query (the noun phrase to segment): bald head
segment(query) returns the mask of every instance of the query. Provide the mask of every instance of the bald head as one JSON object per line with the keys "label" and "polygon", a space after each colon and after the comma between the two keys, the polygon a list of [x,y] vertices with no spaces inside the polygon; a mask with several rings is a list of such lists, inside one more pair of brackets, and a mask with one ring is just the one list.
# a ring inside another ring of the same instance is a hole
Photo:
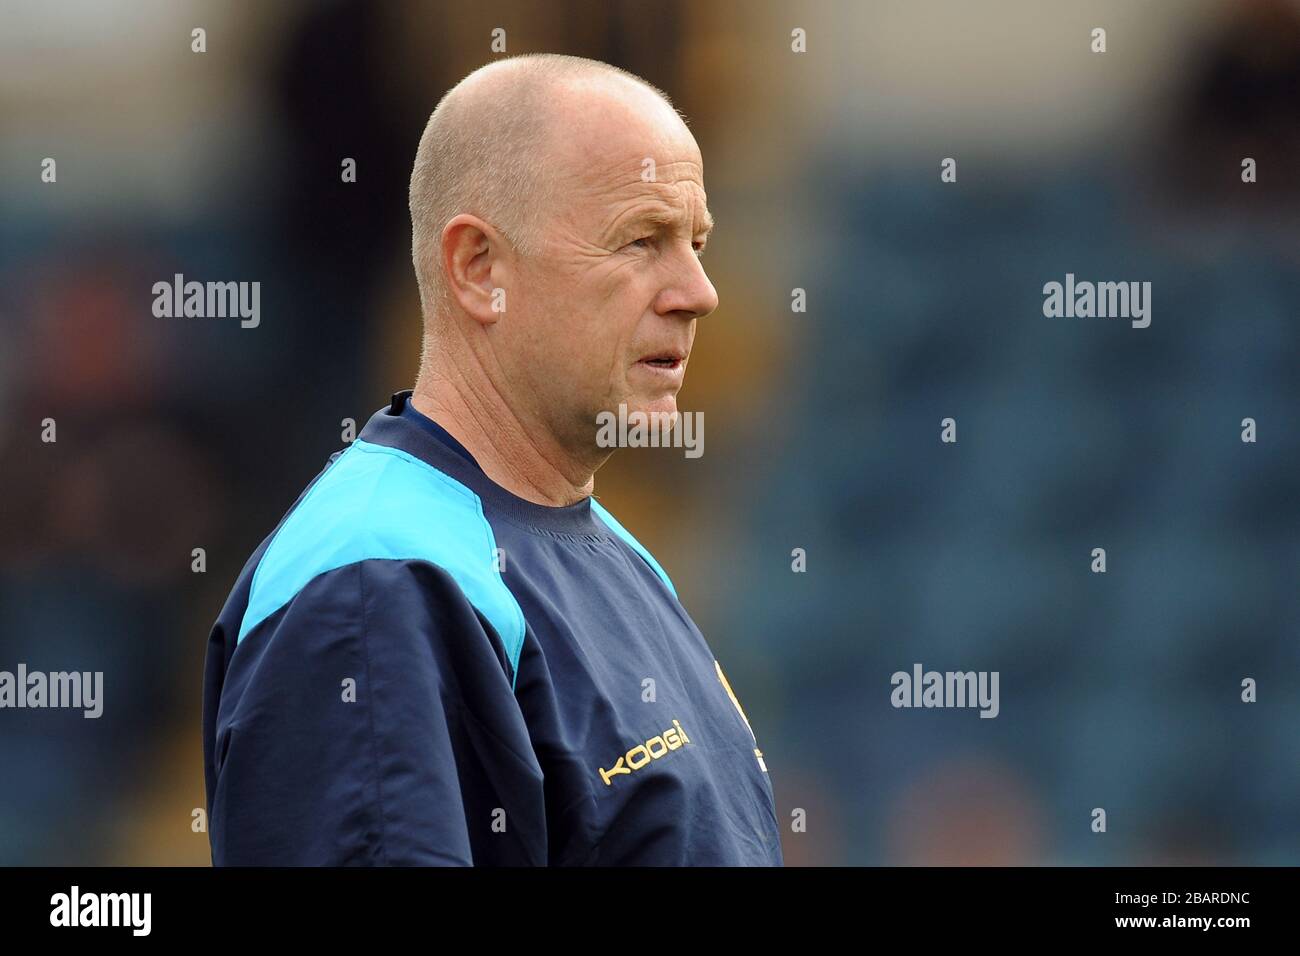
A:
{"label": "bald head", "polygon": [[496,227],[523,255],[536,254],[543,220],[557,197],[554,150],[565,138],[564,102],[574,94],[593,87],[623,87],[622,93],[633,98],[653,97],[656,107],[673,110],[667,94],[631,73],[599,61],[558,54],[530,54],[496,61],[470,73],[442,98],[426,126],[419,145],[410,183],[409,204],[412,221],[412,255],[426,320],[447,307],[446,287],[437,249],[444,226],[458,214],[469,213]]}

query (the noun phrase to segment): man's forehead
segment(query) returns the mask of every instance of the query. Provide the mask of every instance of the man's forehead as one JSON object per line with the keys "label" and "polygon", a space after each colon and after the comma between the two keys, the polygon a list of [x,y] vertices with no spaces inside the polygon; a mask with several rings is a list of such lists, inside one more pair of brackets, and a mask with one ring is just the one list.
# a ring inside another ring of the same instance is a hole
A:
{"label": "man's forehead", "polygon": [[618,177],[630,173],[640,177],[643,160],[648,158],[660,165],[694,166],[694,176],[702,180],[702,161],[699,149],[685,123],[672,107],[654,93],[628,81],[615,84],[585,84],[561,90],[549,107],[555,119],[553,144],[582,170],[595,175]]}
{"label": "man's forehead", "polygon": [[698,179],[691,177],[675,178],[669,181],[646,181],[635,175],[578,193],[575,211],[580,218],[604,230],[612,230],[638,223],[654,226],[688,230],[695,233],[711,231],[713,225],[704,190]]}
{"label": "man's forehead", "polygon": [[706,194],[697,181],[687,179],[670,182],[647,182],[637,181],[611,195],[609,204],[610,218],[638,217],[661,222],[688,220],[693,227],[707,229],[712,227],[712,218],[708,211]]}
{"label": "man's forehead", "polygon": [[634,142],[617,144],[623,148],[606,150],[572,170],[581,192],[602,204],[612,206],[640,205],[704,210],[706,200],[702,159],[693,141],[668,143],[648,138]]}
{"label": "man's forehead", "polygon": [[639,212],[661,219],[690,217],[692,228],[711,228],[712,222],[707,212],[701,151],[681,117],[659,97],[649,90],[598,86],[566,91],[551,107],[558,114],[550,151],[554,173],[561,182],[561,194],[567,193],[571,212],[585,211],[605,223]]}
{"label": "man's forehead", "polygon": [[691,181],[703,186],[703,159],[693,138],[684,126],[679,130],[659,130],[643,127],[639,129],[624,126],[607,129],[602,136],[598,129],[588,129],[568,140],[568,148],[563,151],[573,170],[585,180],[612,188],[637,182],[668,183]]}

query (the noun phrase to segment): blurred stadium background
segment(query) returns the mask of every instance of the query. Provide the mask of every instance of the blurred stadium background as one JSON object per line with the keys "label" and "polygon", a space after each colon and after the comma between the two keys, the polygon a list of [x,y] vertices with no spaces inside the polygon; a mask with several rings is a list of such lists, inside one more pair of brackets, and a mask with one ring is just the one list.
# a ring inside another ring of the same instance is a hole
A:
{"label": "blurred stadium background", "polygon": [[[506,29],[509,53],[556,50],[615,62],[667,90],[697,133],[717,229],[706,261],[722,307],[701,324],[681,407],[706,413],[705,456],[624,450],[597,477],[600,496],[666,566],[751,716],[773,778],[780,819],[805,808],[809,829],[783,838],[788,864],[1300,863],[1300,493],[1300,329],[1300,5],[1291,0],[726,2],[224,3],[1,2],[0,33],[0,669],[104,670],[107,704],[97,722],[73,712],[0,711],[0,864],[208,864],[209,847],[190,817],[204,802],[199,717],[202,654],[209,627],[245,559],[339,443],[342,419],[363,420],[415,377],[420,315],[408,257],[407,176],[424,120],[446,87],[489,58],[492,28]],[[941,670],[1000,670],[1001,715],[892,709],[889,675],[916,662]],[[1153,282],[1153,324],[1043,318],[1041,285],[1065,276]],[[153,317],[151,285],[174,275],[262,282],[262,323]],[[1090,550],[1107,548],[1109,573],[1089,574]],[[958,445],[938,442],[944,416],[958,419]],[[958,158],[958,183],[939,183],[942,158]],[[1259,704],[1239,702],[1244,676],[1259,681]],[[1240,183],[1242,157],[1259,161],[1259,183]],[[1108,833],[1090,833],[1091,808],[1107,808]],[[1257,445],[1238,439],[1245,416],[1260,422]],[[58,184],[40,182],[42,158],[57,159]],[[340,183],[342,158],[357,159],[358,183]],[[1108,52],[1089,52],[1094,26],[1107,28]],[[194,26],[207,29],[207,53],[189,52]],[[57,444],[39,442],[44,417],[57,419]],[[790,572],[794,547],[807,549],[807,573]],[[794,287],[807,289],[808,312],[791,313]],[[808,52],[791,53],[793,28],[807,30]],[[191,573],[193,547],[206,549],[207,573]]]}

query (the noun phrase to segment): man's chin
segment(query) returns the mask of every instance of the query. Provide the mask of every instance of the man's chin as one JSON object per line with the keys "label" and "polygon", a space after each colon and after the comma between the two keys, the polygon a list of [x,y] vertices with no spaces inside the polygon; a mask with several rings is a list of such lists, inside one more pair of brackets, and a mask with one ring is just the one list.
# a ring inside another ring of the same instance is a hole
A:
{"label": "man's chin", "polygon": [[675,417],[678,411],[676,393],[671,393],[654,397],[637,397],[628,399],[626,405],[626,412],[629,416],[635,412],[639,412],[650,418],[659,418],[663,416],[671,416]]}
{"label": "man's chin", "polygon": [[611,449],[626,444],[639,445],[649,435],[665,436],[678,427],[680,420],[675,393],[651,397],[630,396],[624,399],[614,408],[601,411],[596,418],[597,427],[596,443],[599,448]]}

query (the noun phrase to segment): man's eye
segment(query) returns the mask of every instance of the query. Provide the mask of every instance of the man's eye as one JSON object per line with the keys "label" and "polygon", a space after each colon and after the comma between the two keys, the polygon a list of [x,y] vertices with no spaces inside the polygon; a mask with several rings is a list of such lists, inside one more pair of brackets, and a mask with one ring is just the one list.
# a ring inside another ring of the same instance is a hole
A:
{"label": "man's eye", "polygon": [[627,245],[631,246],[644,248],[649,247],[653,237],[649,236],[644,236],[628,243]]}

